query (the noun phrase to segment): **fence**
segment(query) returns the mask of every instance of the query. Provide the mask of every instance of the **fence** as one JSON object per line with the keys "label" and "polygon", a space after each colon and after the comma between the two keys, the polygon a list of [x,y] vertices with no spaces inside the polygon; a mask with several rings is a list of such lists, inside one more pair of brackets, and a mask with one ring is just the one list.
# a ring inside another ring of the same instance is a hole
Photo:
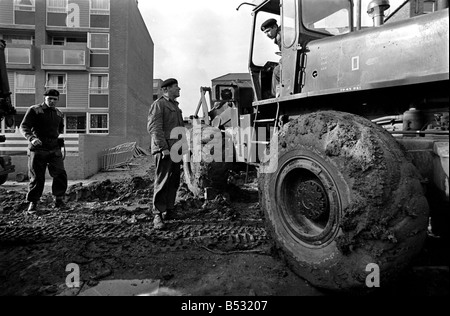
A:
{"label": "fence", "polygon": [[[23,136],[20,132],[16,131],[15,133],[6,133],[6,142],[0,144],[0,154],[8,155],[13,156],[18,156],[27,155],[28,142]],[[59,136],[65,139],[66,155],[69,156],[79,156],[79,134],[64,134]]]}
{"label": "fence", "polygon": [[104,150],[101,157],[101,170],[105,171],[125,166],[131,162],[135,155],[138,148],[135,141],[130,143],[126,143],[109,149]]}

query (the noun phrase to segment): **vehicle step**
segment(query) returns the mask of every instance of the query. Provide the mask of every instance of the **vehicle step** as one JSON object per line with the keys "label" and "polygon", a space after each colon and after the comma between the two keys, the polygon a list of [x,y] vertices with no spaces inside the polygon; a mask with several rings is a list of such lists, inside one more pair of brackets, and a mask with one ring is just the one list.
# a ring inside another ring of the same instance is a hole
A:
{"label": "vehicle step", "polygon": [[275,119],[262,119],[258,120],[254,120],[254,123],[274,123],[275,121]]}
{"label": "vehicle step", "polygon": [[250,143],[255,144],[269,145],[271,143],[268,141],[253,141]]}

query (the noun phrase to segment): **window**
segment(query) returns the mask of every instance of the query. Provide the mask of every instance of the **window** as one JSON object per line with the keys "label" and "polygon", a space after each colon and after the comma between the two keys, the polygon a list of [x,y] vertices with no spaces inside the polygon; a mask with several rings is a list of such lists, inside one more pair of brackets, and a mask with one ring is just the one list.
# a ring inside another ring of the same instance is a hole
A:
{"label": "window", "polygon": [[305,27],[311,30],[322,33],[336,35],[347,33],[349,32],[351,2],[347,0],[328,0],[318,1],[302,0],[302,16]]}
{"label": "window", "polygon": [[91,74],[90,87],[90,93],[93,94],[108,94],[109,92],[109,78],[108,74]]}
{"label": "window", "polygon": [[70,134],[85,134],[86,132],[86,114],[66,114],[66,121],[65,125],[66,129],[65,133]]}
{"label": "window", "polygon": [[110,13],[110,4],[109,0],[91,0],[90,3],[90,10],[91,14],[96,15],[109,15]]}
{"label": "window", "polygon": [[90,56],[90,67],[93,68],[109,68],[109,54],[101,53],[91,53]]}
{"label": "window", "polygon": [[109,108],[109,78],[108,74],[91,74],[90,79],[90,83],[89,108]]}
{"label": "window", "polygon": [[90,124],[89,133],[94,134],[107,134],[109,133],[108,128],[108,114],[90,114]]}
{"label": "window", "polygon": [[58,26],[65,27],[70,26],[67,24],[73,20],[68,19],[68,14],[69,10],[68,1],[66,0],[47,0],[47,26]]}
{"label": "window", "polygon": [[105,33],[89,33],[88,38],[88,46],[90,49],[101,50],[109,50],[109,34]]}
{"label": "window", "polygon": [[32,73],[20,73],[18,72],[14,74],[15,80],[15,85],[14,83],[15,91],[15,107],[28,107],[33,104],[35,104],[35,95],[36,91],[35,86],[35,75]]}
{"label": "window", "polygon": [[109,0],[91,0],[90,3],[90,27],[95,28],[109,28],[110,20],[110,4]]}
{"label": "window", "polygon": [[50,72],[47,76],[47,80],[46,89],[54,89],[58,90],[61,94],[65,94],[67,93],[66,78],[66,74],[50,74]]}
{"label": "window", "polygon": [[64,46],[65,44],[65,37],[53,37],[52,40],[52,45],[60,46]]}
{"label": "window", "polygon": [[[278,63],[281,57],[277,55],[278,50],[278,46],[271,40],[265,35],[265,33],[260,31],[259,26],[254,35],[253,54],[252,59],[253,63],[257,66],[264,66],[268,61]],[[279,26],[280,16],[261,11],[257,13],[256,20],[256,25],[260,26],[264,22],[269,19],[276,19]]]}
{"label": "window", "polygon": [[6,48],[6,63],[23,64],[30,64],[31,62],[31,52],[29,48],[15,48],[9,47],[11,48]]}
{"label": "window", "polygon": [[56,36],[51,38],[51,44],[53,45],[60,46],[69,45],[72,43],[87,43],[86,40],[86,38],[78,37],[80,38],[74,37],[64,37]]}
{"label": "window", "polygon": [[16,73],[15,87],[16,93],[25,94],[35,94],[36,91],[35,86],[35,75],[33,74],[26,74]]}
{"label": "window", "polygon": [[284,41],[283,39],[283,43],[285,47],[291,47],[295,42],[297,36],[296,19],[297,15],[296,0],[285,0],[282,7],[283,11],[282,30]]}
{"label": "window", "polygon": [[17,11],[35,11],[35,0],[14,0],[14,10]]}
{"label": "window", "polygon": [[47,12],[52,13],[62,13],[66,14],[67,12],[67,7],[68,5],[67,0],[47,0]]}

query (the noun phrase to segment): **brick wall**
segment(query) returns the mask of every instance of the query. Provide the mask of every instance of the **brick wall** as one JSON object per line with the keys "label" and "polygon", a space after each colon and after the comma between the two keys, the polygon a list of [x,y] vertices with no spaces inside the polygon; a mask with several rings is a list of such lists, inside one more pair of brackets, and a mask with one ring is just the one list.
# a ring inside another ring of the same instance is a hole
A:
{"label": "brick wall", "polygon": [[111,42],[110,95],[110,136],[117,137],[126,137],[126,142],[137,142],[140,147],[149,148],[149,138],[146,130],[148,110],[153,101],[153,75],[154,45],[135,2],[131,1],[111,0],[111,26],[110,33],[115,42]]}
{"label": "brick wall", "polygon": [[135,139],[141,147],[148,148],[150,143],[147,131],[147,118],[149,109],[153,101],[154,44],[150,36],[143,19],[135,3],[131,0],[128,4],[129,10],[128,30],[127,39],[128,43],[127,48],[128,48],[127,55],[128,73],[127,100],[129,105],[133,105],[129,109],[126,123],[127,133]]}

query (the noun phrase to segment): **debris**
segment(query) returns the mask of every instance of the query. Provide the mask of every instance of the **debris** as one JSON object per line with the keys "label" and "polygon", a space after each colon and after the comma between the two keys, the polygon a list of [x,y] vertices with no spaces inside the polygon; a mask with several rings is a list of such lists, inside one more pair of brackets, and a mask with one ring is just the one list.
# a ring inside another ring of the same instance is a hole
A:
{"label": "debris", "polygon": [[133,158],[144,156],[149,156],[149,153],[142,148],[137,146],[136,142],[129,142],[103,151],[103,155],[101,157],[101,170],[106,171],[117,170],[124,167],[129,167]]}

